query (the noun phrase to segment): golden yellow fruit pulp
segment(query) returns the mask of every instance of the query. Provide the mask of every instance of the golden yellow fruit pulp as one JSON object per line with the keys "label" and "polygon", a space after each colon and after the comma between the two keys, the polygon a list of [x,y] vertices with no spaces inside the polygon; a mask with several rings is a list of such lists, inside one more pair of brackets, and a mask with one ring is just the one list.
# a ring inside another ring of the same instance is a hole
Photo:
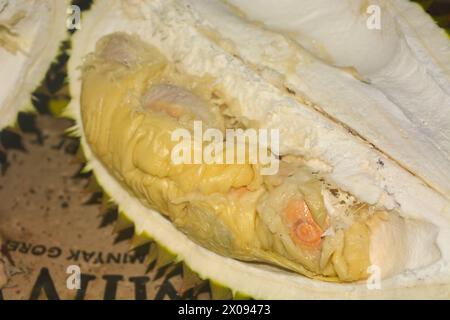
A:
{"label": "golden yellow fruit pulp", "polygon": [[[312,247],[295,242],[295,235],[283,221],[282,214],[290,199],[286,196],[278,197],[277,192],[294,195],[301,198],[311,209],[312,218],[318,223],[315,230],[326,227],[326,213],[320,193],[320,182],[310,171],[297,168],[294,175],[281,177],[281,185],[272,187],[260,173],[258,164],[174,164],[171,158],[171,152],[177,143],[171,139],[171,133],[181,128],[191,131],[193,120],[202,120],[205,126],[223,130],[227,122],[225,116],[210,98],[219,92],[207,78],[197,78],[180,72],[155,48],[142,42],[135,36],[118,33],[102,38],[97,44],[96,51],[89,56],[83,68],[81,103],[81,113],[85,135],[92,150],[125,189],[139,199],[145,205],[165,215],[192,240],[209,249],[222,255],[248,261],[266,262],[298,272],[304,275],[329,281],[351,281],[365,278],[369,260],[369,232],[364,223],[356,223],[346,230],[319,239],[320,246]],[[307,225],[300,233],[310,230]]]}

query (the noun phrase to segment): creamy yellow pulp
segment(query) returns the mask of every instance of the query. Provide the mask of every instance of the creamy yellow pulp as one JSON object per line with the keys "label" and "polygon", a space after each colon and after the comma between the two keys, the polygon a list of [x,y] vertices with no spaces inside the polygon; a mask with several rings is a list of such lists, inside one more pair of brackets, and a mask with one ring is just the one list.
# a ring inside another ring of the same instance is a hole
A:
{"label": "creamy yellow pulp", "polygon": [[[171,140],[171,133],[178,128],[192,129],[192,122],[201,118],[208,126],[224,129],[228,123],[219,106],[211,102],[212,97],[221,92],[220,86],[207,77],[200,78],[181,73],[155,48],[144,43],[136,37],[119,33],[105,37],[98,42],[96,51],[89,56],[83,68],[81,107],[83,130],[88,143],[95,155],[126,190],[139,199],[143,204],[160,212],[191,239],[202,246],[222,255],[242,260],[268,263],[297,272],[306,276],[329,281],[352,281],[366,278],[369,264],[369,230],[363,218],[357,219],[349,228],[336,231],[334,235],[323,236],[314,247],[306,246],[295,240],[295,236],[286,220],[285,210],[293,198],[308,205],[314,220],[310,223],[324,232],[329,225],[321,193],[322,184],[317,177],[305,168],[299,166],[287,175],[279,174],[277,183],[272,183],[273,179],[261,176],[258,165],[248,163],[242,164],[174,164],[171,160],[171,151],[177,142]],[[169,90],[159,98],[155,98],[155,90]]]}

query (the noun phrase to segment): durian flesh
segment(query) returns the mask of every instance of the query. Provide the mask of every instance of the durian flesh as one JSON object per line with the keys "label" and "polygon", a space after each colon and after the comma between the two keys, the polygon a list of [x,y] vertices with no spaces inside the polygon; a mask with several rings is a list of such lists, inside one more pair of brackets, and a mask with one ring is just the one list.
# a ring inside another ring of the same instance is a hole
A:
{"label": "durian flesh", "polygon": [[14,122],[17,112],[31,106],[31,94],[41,81],[58,51],[60,43],[66,35],[66,22],[68,1],[54,0],[43,1],[37,0],[0,0],[0,65],[1,69],[0,76],[0,129]]}
{"label": "durian flesh", "polygon": [[[392,160],[313,108],[300,96],[293,96],[259,73],[258,66],[247,64],[229,53],[231,41],[219,41],[201,26],[198,13],[181,1],[153,1],[148,3],[98,2],[84,22],[89,31],[77,34],[69,69],[73,80],[71,112],[77,120],[86,156],[100,183],[134,222],[138,233],[148,233],[200,274],[235,290],[257,297],[271,298],[396,297],[448,297],[447,247],[445,241],[448,237],[448,201]],[[172,146],[169,133],[177,128],[187,126],[201,114],[205,123],[228,126],[220,109],[225,104],[227,113],[247,126],[279,128],[281,133],[281,175],[273,178],[260,177],[257,166],[250,165],[213,167],[209,165],[177,166],[171,165],[167,155]],[[312,249],[296,242],[289,230],[289,223],[283,220],[283,213],[292,198],[305,202],[310,207],[315,226],[326,233]],[[341,283],[365,279],[369,265],[378,265],[384,277],[381,290],[369,290],[365,283]],[[413,197],[418,194],[423,195],[419,207],[403,206],[407,202],[420,203]],[[277,267],[241,262],[235,259],[268,263]],[[348,200],[341,204],[332,193],[337,192]],[[284,271],[278,267],[300,273],[312,279]],[[326,212],[327,221],[321,221],[321,210]],[[178,109],[183,110],[183,117],[178,117]],[[379,196],[363,198],[367,193]]]}

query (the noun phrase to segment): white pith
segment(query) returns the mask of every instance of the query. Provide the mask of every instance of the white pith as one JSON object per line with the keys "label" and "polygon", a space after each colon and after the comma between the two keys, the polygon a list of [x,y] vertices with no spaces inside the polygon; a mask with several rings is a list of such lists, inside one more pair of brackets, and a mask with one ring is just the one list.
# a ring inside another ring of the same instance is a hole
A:
{"label": "white pith", "polygon": [[18,36],[20,50],[14,54],[0,47],[0,82],[2,86],[0,90],[0,129],[13,123],[18,112],[31,106],[31,94],[40,83],[57,53],[61,42],[67,36],[66,22],[68,1],[54,0],[44,1],[34,0],[18,1],[6,1],[7,5],[3,14],[0,14],[0,23],[7,19],[13,14],[23,10],[27,15],[12,29]]}

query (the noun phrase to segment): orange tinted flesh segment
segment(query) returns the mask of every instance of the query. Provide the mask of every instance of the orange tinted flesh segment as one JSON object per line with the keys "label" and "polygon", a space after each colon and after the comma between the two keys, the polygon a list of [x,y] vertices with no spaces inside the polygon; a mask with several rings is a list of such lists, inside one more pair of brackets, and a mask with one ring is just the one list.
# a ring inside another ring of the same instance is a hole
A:
{"label": "orange tinted flesh segment", "polygon": [[311,223],[315,222],[314,221],[312,215],[306,203],[303,199],[292,199],[288,204],[285,210],[287,221],[289,223],[295,224],[300,220]]}
{"label": "orange tinted flesh segment", "polygon": [[293,228],[294,242],[311,247],[316,248],[320,247],[322,231],[317,225],[305,222],[300,222]]}
{"label": "orange tinted flesh segment", "polygon": [[321,244],[321,236],[323,232],[319,225],[315,222],[311,213],[306,203],[303,199],[293,199],[288,204],[285,210],[285,218],[288,225],[291,229],[291,236],[296,244],[313,248],[318,248]]}

